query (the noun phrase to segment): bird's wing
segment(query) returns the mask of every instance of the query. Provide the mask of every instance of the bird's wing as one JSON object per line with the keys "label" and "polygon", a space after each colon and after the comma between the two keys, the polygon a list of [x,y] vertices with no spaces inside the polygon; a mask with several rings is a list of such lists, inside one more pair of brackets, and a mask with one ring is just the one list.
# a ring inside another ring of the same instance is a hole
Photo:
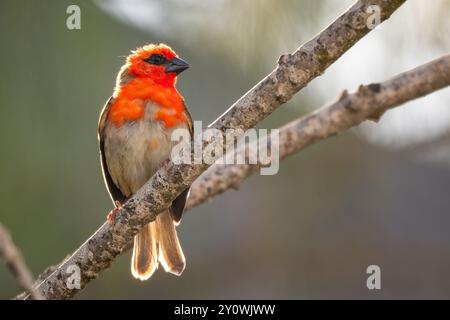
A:
{"label": "bird's wing", "polygon": [[[170,211],[172,218],[177,225],[180,223],[185,205],[189,194],[190,188],[187,188],[173,201],[171,207],[170,206]],[[183,101],[184,106],[185,114],[190,134],[191,138],[192,140],[193,138],[193,128],[192,119],[188,110],[186,106]]]}
{"label": "bird's wing", "polygon": [[107,102],[101,112],[98,124],[98,137],[100,154],[101,166],[105,183],[111,198],[115,206],[117,206],[116,201],[122,204],[126,201],[126,197],[122,193],[113,181],[108,169],[106,160],[105,156],[104,145],[105,138],[104,137],[104,132],[106,121],[107,116],[114,99],[111,97]]}

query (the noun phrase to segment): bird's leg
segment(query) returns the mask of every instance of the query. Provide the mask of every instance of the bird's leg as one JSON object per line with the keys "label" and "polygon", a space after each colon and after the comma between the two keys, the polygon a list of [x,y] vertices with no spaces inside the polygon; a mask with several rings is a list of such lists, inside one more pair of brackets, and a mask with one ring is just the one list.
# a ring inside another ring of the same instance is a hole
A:
{"label": "bird's leg", "polygon": [[107,218],[108,222],[112,225],[113,225],[117,214],[120,210],[122,206],[122,204],[118,201],[116,199],[115,204],[116,207],[114,208],[108,213]]}

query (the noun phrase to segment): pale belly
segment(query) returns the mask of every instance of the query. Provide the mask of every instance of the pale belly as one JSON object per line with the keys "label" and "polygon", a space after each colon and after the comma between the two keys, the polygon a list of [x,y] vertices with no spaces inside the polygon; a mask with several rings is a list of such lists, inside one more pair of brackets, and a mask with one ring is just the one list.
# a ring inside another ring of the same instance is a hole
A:
{"label": "pale belly", "polygon": [[140,120],[126,123],[118,128],[113,125],[106,126],[104,149],[108,170],[114,182],[127,198],[137,191],[157,170],[164,161],[170,157],[170,153],[173,146],[176,142],[171,142],[171,134],[173,130],[182,127],[186,127],[186,125],[177,126],[163,132],[162,123],[148,120]]}

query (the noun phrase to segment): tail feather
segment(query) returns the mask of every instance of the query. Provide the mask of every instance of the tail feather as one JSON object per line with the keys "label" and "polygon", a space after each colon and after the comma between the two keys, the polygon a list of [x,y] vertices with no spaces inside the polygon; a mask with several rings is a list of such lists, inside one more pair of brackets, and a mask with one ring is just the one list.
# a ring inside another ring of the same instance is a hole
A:
{"label": "tail feather", "polygon": [[132,259],[132,266],[131,270],[134,277],[141,280],[146,280],[151,277],[151,276],[158,267],[158,254],[157,229],[155,223],[150,223],[135,236],[134,243]]}
{"label": "tail feather", "polygon": [[176,275],[181,275],[185,267],[185,258],[178,239],[174,222],[169,211],[161,213],[157,216],[155,221],[150,223],[135,236],[131,270],[134,277],[141,280],[147,280],[158,267],[158,260],[166,271]]}
{"label": "tail feather", "polygon": [[179,276],[184,270],[186,262],[181,246],[178,239],[175,225],[169,211],[159,214],[156,218],[156,223],[158,232],[159,256],[159,261],[165,270],[166,271]]}

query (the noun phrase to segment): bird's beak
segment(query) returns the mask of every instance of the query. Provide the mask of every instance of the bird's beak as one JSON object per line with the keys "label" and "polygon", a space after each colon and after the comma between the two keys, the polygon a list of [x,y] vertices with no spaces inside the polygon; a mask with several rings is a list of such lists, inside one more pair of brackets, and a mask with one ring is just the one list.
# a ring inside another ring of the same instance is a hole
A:
{"label": "bird's beak", "polygon": [[171,73],[172,72],[178,74],[185,70],[189,68],[189,64],[180,58],[174,57],[173,59],[166,64],[165,72],[167,73]]}

